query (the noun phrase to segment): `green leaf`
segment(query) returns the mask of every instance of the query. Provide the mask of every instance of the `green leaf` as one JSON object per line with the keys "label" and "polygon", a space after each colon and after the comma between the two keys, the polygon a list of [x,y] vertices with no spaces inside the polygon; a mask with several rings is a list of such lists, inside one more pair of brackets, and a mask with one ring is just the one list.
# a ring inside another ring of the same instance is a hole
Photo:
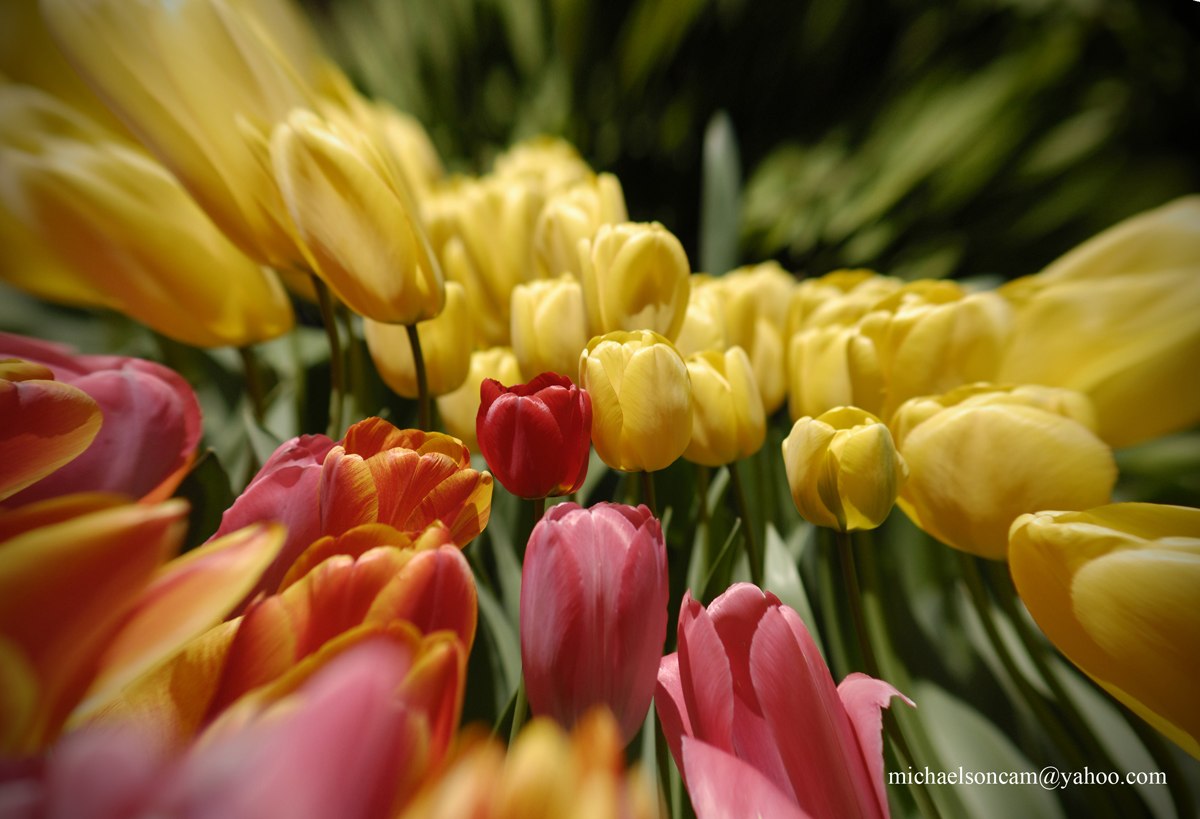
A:
{"label": "green leaf", "polygon": [[710,120],[704,134],[700,228],[700,269],[714,275],[724,274],[736,266],[738,259],[738,234],[741,215],[741,175],[739,150],[731,119],[725,111],[718,111]]}

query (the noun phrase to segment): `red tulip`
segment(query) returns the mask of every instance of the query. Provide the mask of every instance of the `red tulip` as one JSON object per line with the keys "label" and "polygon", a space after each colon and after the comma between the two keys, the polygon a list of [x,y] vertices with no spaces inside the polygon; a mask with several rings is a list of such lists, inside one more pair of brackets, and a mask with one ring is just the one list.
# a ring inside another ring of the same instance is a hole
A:
{"label": "red tulip", "polygon": [[882,758],[881,711],[895,695],[912,704],[888,683],[855,672],[837,686],[800,616],[770,593],[740,582],[713,601],[707,610],[687,594],[681,607],[678,629],[678,652],[662,659],[655,702],[665,736],[686,783],[699,819],[733,815],[837,817],[887,817],[888,813]]}
{"label": "red tulip", "polygon": [[593,705],[607,705],[617,718],[626,744],[641,724],[649,707],[666,632],[668,588],[666,555],[661,526],[646,508],[601,503],[585,510],[572,502],[554,506],[534,528],[525,553],[521,592],[520,621],[521,653],[529,703],[534,714],[552,716],[568,728]]}
{"label": "red tulip", "polygon": [[117,492],[152,502],[169,498],[191,465],[202,432],[201,411],[194,393],[185,380],[172,370],[149,361],[129,357],[75,355],[61,345],[0,332],[0,360],[15,357],[44,366],[52,372],[55,380],[81,389],[96,401],[103,416],[102,427],[84,452],[56,471],[4,502],[9,507],[71,493],[89,491]]}
{"label": "red tulip", "polygon": [[480,388],[481,402],[475,423],[480,450],[493,473],[505,488],[517,496],[532,499],[564,495],[578,490],[586,475],[589,457],[592,411],[589,395],[569,379],[556,373],[543,373],[528,383],[507,388],[494,379],[485,379]]}

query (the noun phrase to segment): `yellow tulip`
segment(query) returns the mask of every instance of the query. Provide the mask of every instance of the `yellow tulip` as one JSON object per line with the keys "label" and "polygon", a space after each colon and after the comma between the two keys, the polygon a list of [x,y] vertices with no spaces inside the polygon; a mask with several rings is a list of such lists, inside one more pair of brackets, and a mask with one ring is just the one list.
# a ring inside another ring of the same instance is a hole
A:
{"label": "yellow tulip", "polygon": [[623,471],[654,471],[665,468],[683,454],[690,440],[692,429],[693,397],[687,367],[674,346],[664,337],[652,331],[624,332],[618,331],[591,339],[580,357],[579,382],[591,397],[593,413],[592,437],[597,453],[606,464]]}
{"label": "yellow tulip", "polygon": [[556,193],[592,176],[592,170],[580,156],[576,148],[561,138],[541,136],[517,143],[497,157],[493,165],[493,175],[510,183],[517,182],[524,186],[532,186],[544,196]]}
{"label": "yellow tulip", "polygon": [[507,384],[531,380],[542,372],[555,372],[574,380],[578,375],[579,357],[588,340],[582,289],[578,281],[568,273],[553,279],[539,280],[516,286],[512,293],[512,349],[518,360],[523,377]]}
{"label": "yellow tulip", "polygon": [[589,332],[596,335],[619,330],[651,330],[673,340],[681,330],[688,302],[690,270],[686,254],[678,239],[659,223],[626,223],[600,227],[591,243],[580,244],[584,298],[587,311]]}
{"label": "yellow tulip", "polygon": [[816,416],[835,406],[858,406],[880,408],[885,392],[884,378],[874,346],[852,326],[847,327],[834,324],[805,329],[790,339],[788,357],[788,406],[790,415],[794,420],[804,416]]}
{"label": "yellow tulip", "polygon": [[766,419],[751,364],[744,350],[735,346],[724,352],[709,351],[693,354],[686,359],[694,400],[693,424],[691,438],[683,457],[689,461],[708,466],[719,466],[747,457],[760,449],[765,439]]}
{"label": "yellow tulip", "polygon": [[109,137],[78,114],[37,91],[5,86],[3,112],[16,116],[0,118],[0,163],[8,183],[0,193],[0,200],[11,228],[42,245],[43,263],[24,270],[29,258],[18,250],[19,262],[0,266],[0,277],[43,298],[112,309],[127,315],[178,341],[201,347],[250,344],[280,336],[292,327],[293,315],[287,295],[274,274],[259,267],[227,240],[167,170],[137,149]]}
{"label": "yellow tulip", "polygon": [[231,3],[224,0],[48,0],[40,5],[48,26],[73,65],[135,135],[168,168],[226,235],[254,260],[286,269],[301,260],[264,151],[269,130],[293,108],[310,104],[320,80],[314,73],[325,64],[319,55],[306,52],[294,33],[303,21],[293,15],[291,26],[268,28],[259,17],[277,22],[278,3]]}
{"label": "yellow tulip", "polygon": [[898,453],[890,431],[878,418],[856,407],[837,407],[815,418],[807,417],[797,420],[782,445],[783,459],[793,500],[799,513],[811,523],[843,532],[876,528],[887,518],[908,475],[905,459]]}
{"label": "yellow tulip", "polygon": [[409,325],[432,318],[441,312],[445,298],[442,273],[422,227],[378,152],[360,135],[347,134],[309,111],[294,111],[271,135],[270,153],[280,190],[301,240],[308,264],[347,306],[364,317],[381,322]]}
{"label": "yellow tulip", "polygon": [[1055,646],[1102,687],[1193,756],[1200,759],[1200,713],[1195,696],[1196,657],[1200,655],[1200,618],[1195,603],[1200,581],[1200,509],[1139,503],[1120,503],[1078,512],[1053,511],[1022,515],[1014,522],[1010,535],[1009,560],[1014,582],[1032,616]]}
{"label": "yellow tulip", "polygon": [[[446,283],[445,307],[437,317],[416,325],[426,370],[428,390],[435,397],[457,390],[467,377],[473,345],[471,337],[462,331],[471,323],[464,288],[456,282]],[[415,362],[406,326],[364,319],[364,333],[370,355],[383,381],[396,393],[405,397],[416,398],[419,393]]]}
{"label": "yellow tulip", "polygon": [[491,378],[503,384],[518,384],[524,381],[517,359],[510,348],[494,347],[484,350],[477,350],[471,354],[469,369],[466,379],[458,389],[437,398],[438,413],[447,431],[464,442],[475,454],[480,452],[476,435],[476,419],[481,401],[480,388],[484,379]]}
{"label": "yellow tulip", "polygon": [[723,351],[728,347],[725,326],[723,298],[718,281],[705,274],[692,274],[688,303],[683,324],[675,343],[681,354],[685,356],[708,350]]}
{"label": "yellow tulip", "polygon": [[535,225],[533,240],[539,274],[546,278],[569,272],[577,276],[581,274],[578,247],[580,240],[591,240],[601,225],[624,222],[628,218],[622,189],[616,177],[610,174],[600,174],[581,181],[551,196],[544,205]]}
{"label": "yellow tulip", "polygon": [[784,333],[788,307],[795,285],[795,279],[774,261],[735,270],[717,280],[723,303],[727,341],[729,345],[741,346],[750,358],[766,412],[771,414],[782,405],[786,392],[784,361]]}
{"label": "yellow tulip", "polygon": [[854,324],[879,301],[899,289],[903,284],[902,280],[877,274],[864,269],[834,271],[821,277],[805,279],[795,286],[788,307],[786,334],[789,338],[807,328],[835,325],[846,326]]}
{"label": "yellow tulip", "polygon": [[1038,274],[1009,283],[999,291],[1016,305],[1016,326],[998,374],[1002,380],[1067,387],[1086,393],[1095,403],[1101,437],[1115,447],[1128,446],[1200,423],[1200,379],[1195,378],[1195,362],[1200,359],[1200,197],[1194,195],[1125,221],[1076,248]]}
{"label": "yellow tulip", "polygon": [[991,559],[1006,559],[1009,526],[1021,514],[1046,509],[1085,509],[1108,502],[1118,472],[1110,450],[1087,425],[1092,416],[1086,398],[1068,391],[1036,386],[1009,388],[975,385],[957,389],[938,397],[913,399],[900,407],[891,422],[898,447],[910,467],[910,476],[899,498],[899,505],[920,528],[954,548]]}

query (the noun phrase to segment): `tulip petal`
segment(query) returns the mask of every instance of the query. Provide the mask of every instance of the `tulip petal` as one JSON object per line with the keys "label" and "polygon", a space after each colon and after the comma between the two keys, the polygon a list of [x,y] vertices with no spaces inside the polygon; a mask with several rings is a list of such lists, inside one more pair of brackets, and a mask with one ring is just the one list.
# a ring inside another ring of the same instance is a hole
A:
{"label": "tulip petal", "polygon": [[403,549],[412,546],[412,537],[384,524],[366,524],[354,528],[339,536],[325,536],[314,542],[293,562],[276,591],[282,591],[301,579],[313,569],[328,559],[337,555],[344,555],[355,558],[375,548],[392,546]]}
{"label": "tulip petal", "polygon": [[854,729],[862,755],[874,784],[881,814],[886,815],[888,811],[885,782],[882,734],[882,709],[888,707],[892,697],[899,697],[909,705],[915,707],[914,703],[888,683],[858,672],[849,674],[838,686],[837,691]]}
{"label": "tulip petal", "polygon": [[468,652],[474,641],[477,616],[477,602],[475,582],[469,565],[459,549],[450,544],[433,550],[416,552],[378,594],[364,618],[367,623],[387,622],[402,620],[410,622],[425,634],[446,630],[454,632]]}
{"label": "tulip petal", "polygon": [[689,794],[698,819],[742,819],[746,817],[758,817],[762,819],[805,819],[809,816],[775,787],[762,773],[736,757],[699,740],[683,737],[681,773],[686,776]]}
{"label": "tulip petal", "polygon": [[681,740],[683,736],[694,736],[685,700],[683,695],[678,652],[664,656],[660,663],[654,700],[655,709],[667,743],[678,768],[682,770]]}
{"label": "tulip petal", "polygon": [[693,736],[723,751],[732,752],[733,685],[729,659],[709,613],[687,592],[681,609],[678,650],[683,698],[692,723]]}
{"label": "tulip petal", "polygon": [[13,383],[0,380],[0,500],[6,499],[63,467],[86,450],[100,430],[102,416],[97,402],[80,389],[56,381],[32,380]]}
{"label": "tulip petal", "polygon": [[79,708],[83,714],[95,709],[117,693],[123,685],[177,651],[194,637],[219,623],[244,597],[276,555],[285,538],[282,526],[260,524],[212,541],[165,566],[138,598],[114,640],[105,652],[85,702]]}

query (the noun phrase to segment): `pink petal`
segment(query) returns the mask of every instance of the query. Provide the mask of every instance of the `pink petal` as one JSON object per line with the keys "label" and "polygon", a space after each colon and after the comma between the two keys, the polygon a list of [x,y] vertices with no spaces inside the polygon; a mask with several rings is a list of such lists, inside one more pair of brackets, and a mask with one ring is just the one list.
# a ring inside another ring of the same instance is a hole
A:
{"label": "pink petal", "polygon": [[678,636],[678,653],[683,695],[694,736],[728,753],[733,753],[732,730],[734,701],[732,678],[728,656],[708,612],[686,592],[681,609]]}
{"label": "pink petal", "polygon": [[843,680],[837,690],[853,726],[864,761],[874,784],[881,814],[888,816],[888,806],[885,788],[882,734],[882,709],[889,706],[892,697],[899,697],[907,704],[915,707],[914,703],[888,683],[860,673],[852,673]]}
{"label": "pink petal", "polygon": [[683,764],[681,770],[685,773],[690,797],[698,819],[742,819],[746,817],[768,817],[772,819],[807,819],[808,815],[782,793],[756,769],[734,756],[698,740],[684,737],[682,749]]}
{"label": "pink petal", "polygon": [[67,736],[50,755],[45,780],[43,784],[44,816],[83,819],[123,819],[141,814],[146,803],[170,763],[158,755],[153,745],[131,727],[115,728],[105,726],[87,728]]}
{"label": "pink petal", "polygon": [[660,663],[654,700],[655,707],[662,730],[677,766],[682,772],[683,766],[681,751],[683,736],[694,736],[683,696],[678,657],[676,652],[662,658]]}

